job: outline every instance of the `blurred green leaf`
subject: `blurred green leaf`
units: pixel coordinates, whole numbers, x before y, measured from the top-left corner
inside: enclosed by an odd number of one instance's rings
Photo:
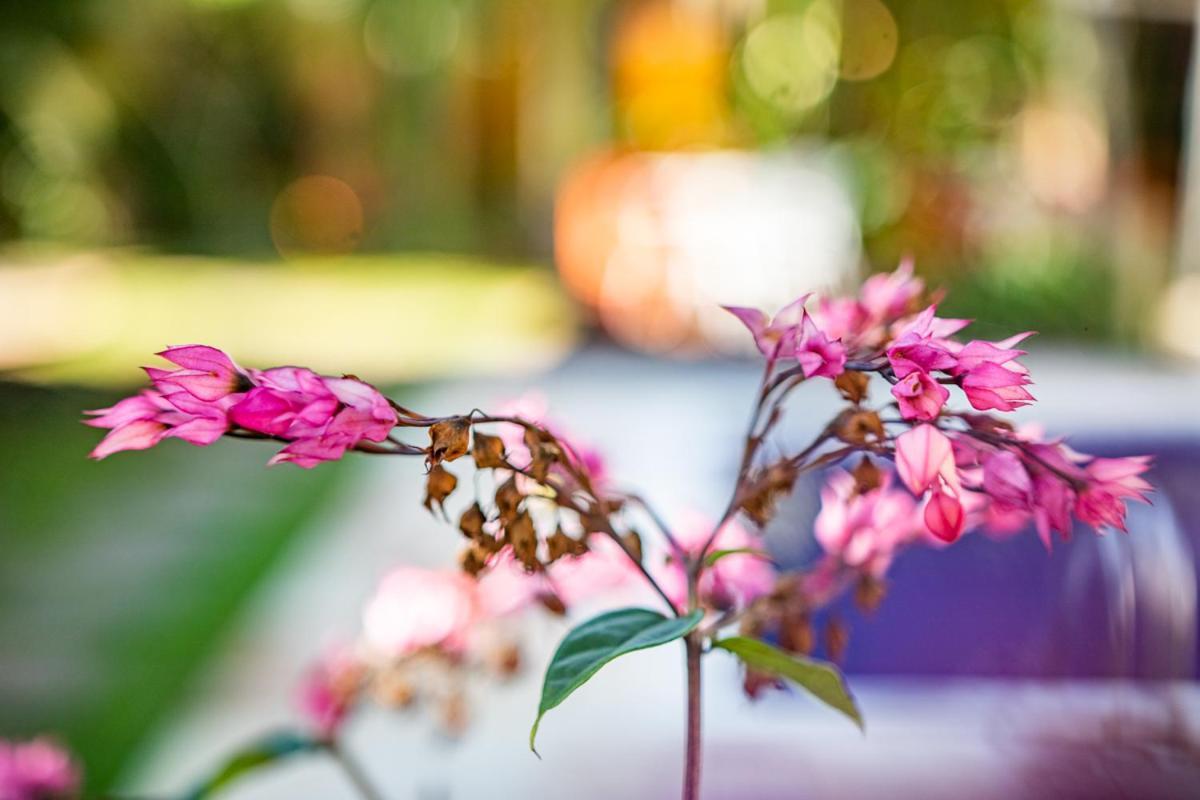
[[[536,755],[535,740],[540,722],[545,713],[560,704],[605,665],[619,656],[638,650],[657,646],[684,637],[700,623],[704,612],[697,610],[683,617],[669,618],[651,609],[628,608],[608,612],[581,624],[570,631],[558,647],[546,672],[538,714],[530,733],[530,747]]]
[[[726,650],[734,654],[745,664],[753,669],[774,674],[792,681],[826,704],[848,716],[861,730],[866,730],[860,711],[845,682],[844,677],[836,667],[828,663],[788,653],[759,640],[743,637],[730,637],[712,642],[713,646]]]
[[[215,796],[233,782],[249,773],[296,755],[306,754],[326,747],[323,742],[306,735],[288,731],[283,731],[267,735],[235,753],[212,775],[183,796],[182,800],[201,800]]]
[[[771,556],[763,550],[751,547],[742,547],[738,548],[722,549],[709,553],[705,560],[705,565],[711,567],[719,561],[724,558],[731,555],[749,555],[757,557],[767,561],[772,561]]]

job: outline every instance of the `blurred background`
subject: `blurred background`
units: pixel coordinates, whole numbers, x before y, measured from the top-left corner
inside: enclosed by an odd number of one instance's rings
[[[910,254],[929,285],[946,288],[945,314],[975,318],[980,337],[1037,329],[1031,360],[1044,404],[1027,415],[1055,430],[1083,428],[1084,443],[1109,452],[1159,452],[1164,498],[1145,527],[1164,531],[1150,555],[1090,544],[1044,568],[1074,575],[1067,595],[1046,598],[1062,626],[1079,610],[1095,635],[1075,653],[1051,652],[1055,625],[1038,629],[1023,659],[954,654],[897,664],[883,633],[848,652],[852,674],[991,676],[1195,678],[1195,547],[1200,338],[1200,114],[1193,64],[1197,4],[1184,0],[425,0],[46,0],[0,6],[0,735],[55,731],[83,755],[92,788],[176,786],[215,755],[190,744],[252,733],[254,708],[287,719],[287,690],[320,638],[348,629],[382,562],[448,558],[454,538],[393,496],[416,468],[355,461],[311,472],[260,468],[269,450],[223,443],[199,452],[177,443],[96,465],[83,458],[98,436],[78,423],[81,409],[105,406],[140,383],[139,366],[165,345],[198,341],[222,347],[247,366],[299,363],[393,387],[404,402],[439,413],[501,400],[539,384],[568,423],[613,448],[618,471],[676,504],[718,508],[755,377],[738,330],[716,303],[775,306],[807,289],[841,291]],[[1027,621],[1029,598],[1004,576],[1030,574],[1015,550],[961,555],[994,578],[931,590],[918,563],[907,602],[899,574],[893,637],[912,607],[957,590]],[[667,476],[645,434],[692,438],[703,427],[702,453]],[[530,683],[509,715],[494,711],[495,732],[522,729],[537,686]],[[1117,588],[1158,586],[1160,606]],[[966,713],[949,699],[946,726]],[[737,677],[714,689],[736,697]],[[664,687],[678,679],[668,656]]]

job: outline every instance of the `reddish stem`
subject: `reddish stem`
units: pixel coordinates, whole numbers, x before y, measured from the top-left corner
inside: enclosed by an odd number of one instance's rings
[[[701,736],[701,637],[694,631],[685,638],[687,683],[686,746],[686,754],[682,796],[682,800],[698,800],[701,772],[702,741]]]

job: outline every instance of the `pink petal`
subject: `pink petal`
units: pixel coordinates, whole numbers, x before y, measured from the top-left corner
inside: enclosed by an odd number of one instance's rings
[[[895,444],[897,471],[902,482],[916,495],[920,495],[933,484],[948,462],[953,468],[953,450],[950,440],[940,430],[930,425],[920,425],[897,437]]]
[[[948,543],[956,540],[963,532],[965,521],[965,514],[962,505],[957,498],[946,492],[934,491],[927,502],[924,511],[924,520],[929,531],[937,538]]]
[[[166,430],[166,425],[150,420],[137,420],[113,429],[89,454],[92,459],[100,460],[114,453],[122,451],[147,449],[157,444],[162,438]]]

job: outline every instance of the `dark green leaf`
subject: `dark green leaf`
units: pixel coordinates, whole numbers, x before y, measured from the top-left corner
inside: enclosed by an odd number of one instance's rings
[[[767,561],[772,561],[771,556],[760,549],[749,547],[740,547],[742,548],[721,549],[709,553],[705,560],[705,565],[710,567],[723,558],[732,555],[749,555],[757,557]]]
[[[855,700],[849,692],[843,676],[836,667],[828,663],[788,653],[759,640],[745,637],[730,637],[712,642],[713,646],[724,649],[736,655],[749,667],[785,678],[795,683],[826,704],[848,716],[861,729],[865,730],[864,722]]]
[[[217,771],[183,796],[183,800],[201,800],[215,796],[232,782],[250,772],[291,756],[325,748],[325,744],[319,740],[299,733],[285,731],[265,736],[233,754]]]
[[[627,653],[660,645],[683,637],[695,628],[703,617],[703,611],[697,610],[683,617],[671,618],[650,609],[629,608],[608,612],[581,624],[569,632],[557,649],[546,672],[538,715],[530,733],[530,747],[536,754],[535,739],[539,724],[545,713],[560,704],[608,662]]]

